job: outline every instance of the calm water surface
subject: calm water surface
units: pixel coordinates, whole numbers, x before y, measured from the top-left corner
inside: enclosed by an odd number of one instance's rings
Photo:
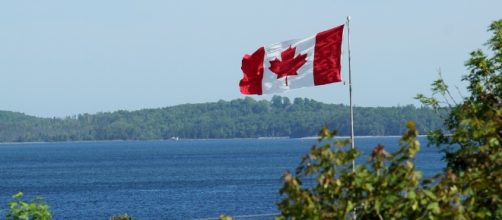
[[[4,208],[12,195],[20,191],[28,198],[38,195],[42,196],[50,206],[55,219],[105,219],[114,214],[127,212],[137,219],[183,219],[214,218],[223,213],[233,215],[251,215],[278,212],[274,204],[281,199],[278,191],[282,184],[280,178],[284,170],[294,170],[300,161],[300,157],[308,152],[315,140],[293,139],[280,139],[270,140],[245,139],[241,140],[213,140],[81,142],[22,144],[0,144],[0,209]],[[436,149],[423,146],[416,160],[417,166],[429,176],[441,170],[445,165]],[[368,154],[376,144],[384,144],[389,152],[397,147],[399,138],[393,137],[356,138],[356,145],[365,153],[358,162],[366,161]],[[426,143],[425,138],[421,138],[421,143]],[[5,208],[0,215],[5,216]]]

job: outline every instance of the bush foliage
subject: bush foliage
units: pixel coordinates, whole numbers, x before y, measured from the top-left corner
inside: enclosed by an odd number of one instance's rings
[[[449,112],[444,122],[448,129],[447,134],[440,130],[429,133],[429,140],[441,148],[448,163],[445,171],[427,179],[423,179],[421,172],[416,170],[413,159],[421,147],[416,138],[418,132],[413,122],[407,122],[407,132],[402,136],[399,151],[392,153],[387,153],[381,144],[375,147],[367,163],[352,168],[351,163],[361,153],[356,149],[347,149],[347,141],[334,141],[334,133],[325,128],[321,130],[319,143],[303,158],[294,175],[288,172],[283,175],[284,184],[280,192],[285,197],[277,204],[281,213],[276,219],[346,219],[350,218],[365,219],[502,219],[502,75],[502,19],[492,23],[489,29],[494,35],[486,44],[491,51],[491,58],[479,49],[471,53],[471,58],[465,63],[470,72],[462,78],[469,83],[467,89],[470,94],[458,103],[453,99],[447,86],[441,78],[432,84],[433,97],[419,94],[416,98],[439,113],[447,108]],[[315,183],[303,184],[308,179],[313,179]]]
[[[22,201],[23,193],[20,192],[12,196],[12,201],[8,203],[9,212],[7,214],[6,219],[9,220],[52,220],[52,215],[49,209],[49,207],[42,199],[38,197],[34,199],[30,202]]]

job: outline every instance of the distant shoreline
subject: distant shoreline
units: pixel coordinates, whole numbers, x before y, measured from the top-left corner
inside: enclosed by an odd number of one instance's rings
[[[112,141],[158,139],[158,140],[184,138],[205,139],[209,137],[225,138],[242,137],[256,137],[260,139],[282,139],[292,137],[307,139],[314,139],[318,137],[301,137],[305,136],[317,136],[321,127],[331,127],[346,138],[351,133],[348,118],[349,107],[341,104],[328,104],[305,98],[296,98],[292,100],[286,97],[275,96],[270,100],[255,100],[249,97],[242,99],[175,106],[153,109],[146,109],[134,111],[120,111],[91,114],[81,114],[65,118],[43,118],[31,116],[16,112],[0,111],[0,142],[10,143],[31,142],[96,141],[106,140]],[[358,138],[371,137],[375,135],[402,135],[406,130],[403,126],[407,121],[414,120],[418,129],[423,135],[427,131],[445,129],[441,115],[429,108],[410,106],[392,107],[355,107],[356,117],[355,125]]]
[[[23,142],[0,142],[0,145],[13,145],[20,144],[18,145],[27,144],[36,144],[59,143],[81,143],[104,142],[127,142],[150,141],[164,141],[168,142],[187,141],[205,141],[228,140],[252,140],[250,139],[259,140],[283,140],[287,139],[310,140],[314,140],[320,138],[316,136],[308,136],[306,137],[295,138],[287,137],[267,137],[245,138],[199,138],[201,139],[191,138],[186,139],[180,138],[179,140],[163,139],[156,139],[134,140],[88,140],[66,141],[46,141],[48,142],[43,141]],[[396,138],[403,137],[399,135],[377,136],[370,136],[364,135],[362,136],[355,136],[356,139],[377,138],[387,137],[388,138]],[[350,139],[350,136],[336,136],[337,139]],[[425,137],[428,135],[418,135],[418,137]]]

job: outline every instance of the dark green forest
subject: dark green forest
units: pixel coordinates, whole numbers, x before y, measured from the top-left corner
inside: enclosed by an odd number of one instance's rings
[[[106,140],[133,140],[183,138],[244,138],[285,136],[290,137],[316,136],[322,124],[338,130],[340,135],[349,135],[349,107],[341,104],[327,104],[305,98],[296,98],[292,101],[286,97],[274,96],[270,101],[266,100],[259,101],[249,98],[198,104],[186,104],[163,108],[132,111],[120,111],[92,114],[81,114],[64,118],[41,118],[14,112],[0,111],[0,142],[55,141]],[[418,108],[412,105],[396,107],[354,107],[355,129],[356,135],[401,135],[405,130],[403,125],[408,120],[413,120],[417,122],[417,126],[421,133],[442,127],[442,121],[436,113],[429,108],[423,107]]]

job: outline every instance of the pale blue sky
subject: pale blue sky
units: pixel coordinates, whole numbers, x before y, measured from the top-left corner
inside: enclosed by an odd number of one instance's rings
[[[164,107],[186,103],[196,103],[243,98],[238,89],[238,82],[242,76],[240,65],[243,54],[252,52],[260,46],[291,39],[305,37],[345,22],[346,15],[352,16],[351,31],[354,101],[357,106],[388,106],[418,104],[413,98],[418,92],[427,93],[431,82],[437,78],[437,69],[441,68],[447,82],[459,85],[461,76],[466,73],[464,64],[469,52],[482,46],[489,36],[486,29],[491,21],[502,18],[502,0],[482,1],[463,0],[451,1],[272,1],[257,0],[249,1],[155,1],[101,0],[71,1],[63,0],[25,1],[0,1],[0,110],[16,111],[38,116],[57,117],[82,113]],[[348,103],[348,86],[340,83],[325,86],[300,89],[281,94],[290,97],[306,97],[330,103]],[[348,80],[348,70],[345,42],[344,46],[343,79]],[[268,99],[272,96],[253,97]]]

